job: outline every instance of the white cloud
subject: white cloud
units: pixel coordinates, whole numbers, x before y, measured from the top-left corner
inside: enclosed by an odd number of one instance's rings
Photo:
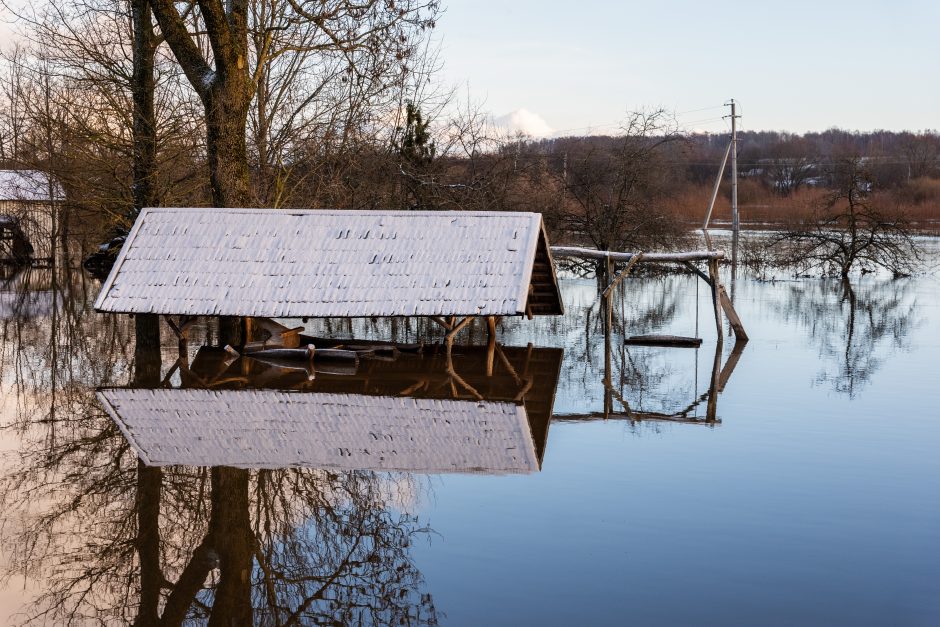
[[[510,134],[521,133],[535,137],[544,137],[552,134],[553,130],[543,118],[539,115],[526,109],[522,108],[498,117],[493,120],[494,124],[505,132]]]

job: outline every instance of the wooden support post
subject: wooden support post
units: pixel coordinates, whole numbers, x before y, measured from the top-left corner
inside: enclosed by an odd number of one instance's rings
[[[488,340],[487,344],[486,365],[486,377],[492,377],[493,375],[496,341],[496,327],[497,321],[495,316],[487,316]]]
[[[471,315],[463,319],[452,326],[451,330],[445,335],[445,341],[448,347],[448,352],[452,345],[455,335],[465,327],[472,322],[473,318]]]
[[[723,285],[719,284],[718,290],[722,308],[727,316],[730,324],[735,334],[736,340],[740,342],[746,342],[749,338],[738,315],[735,310],[732,302]]]
[[[633,255],[632,257],[623,270],[613,278],[603,293],[604,296],[609,296],[620,282],[631,272],[635,265],[641,261],[643,257],[643,253],[641,252]],[[613,266],[612,262],[609,263]]]
[[[720,363],[722,351],[722,342],[720,332],[719,334],[719,340],[716,344],[713,366],[711,374],[706,409],[706,422],[713,423],[717,421],[717,401],[719,392],[720,368]]]
[[[719,284],[720,280],[718,268],[718,259],[708,260],[709,282],[711,287],[713,304],[718,340],[720,346],[723,341],[723,333],[721,315],[721,307],[719,295]]]
[[[636,253],[631,258],[624,269],[612,279],[602,294],[601,298],[605,313],[605,334],[608,335],[613,332],[613,291],[632,270],[636,264],[642,260],[643,253]],[[609,268],[613,269],[613,262],[608,258]]]
[[[428,316],[431,320],[443,328],[448,332],[452,330],[452,325],[442,318],[438,316]]]
[[[184,365],[188,366],[188,333],[190,328],[197,320],[197,316],[190,316],[180,315],[175,323],[169,315],[164,315],[165,320],[178,339],[178,347],[180,359],[184,360]]]
[[[486,377],[492,377],[494,372],[494,366],[496,342],[495,338],[491,337],[488,342],[486,356]]]
[[[517,385],[522,385],[523,381],[499,345],[496,345],[496,352],[502,364],[513,379]]]
[[[728,358],[719,375],[718,388],[718,392],[723,392],[728,381],[739,361],[747,341],[739,340],[735,344]]]

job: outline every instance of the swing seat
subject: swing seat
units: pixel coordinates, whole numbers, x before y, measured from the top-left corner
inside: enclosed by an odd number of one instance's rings
[[[625,338],[624,343],[630,345],[670,347],[677,347],[698,348],[702,343],[702,339],[700,338],[670,335],[638,335]]]

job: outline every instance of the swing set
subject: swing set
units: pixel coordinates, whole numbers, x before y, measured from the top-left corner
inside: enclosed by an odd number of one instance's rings
[[[652,420],[689,423],[720,424],[716,415],[718,394],[723,390],[739,360],[748,336],[719,275],[718,262],[725,257],[723,251],[715,250],[668,253],[637,253],[606,251],[585,248],[556,246],[551,248],[553,256],[606,261],[610,282],[600,295],[605,314],[605,395],[603,412],[572,417],[568,419],[625,418],[635,422]],[[682,265],[710,287],[717,337],[714,360],[708,391],[696,397],[698,386],[698,350],[695,359],[695,392],[688,406],[672,414],[634,411],[613,386],[611,362],[611,334],[613,327],[613,292],[639,263],[670,263]],[[630,345],[668,347],[686,347],[697,348],[703,343],[699,335],[699,312],[698,283],[696,283],[696,320],[694,337],[670,335],[637,335],[626,337],[624,343]],[[726,315],[736,340],[735,345],[725,364],[721,365],[723,334],[722,311]],[[696,410],[703,402],[707,405],[704,419],[695,415]],[[623,406],[623,411],[614,411],[614,398]],[[695,262],[705,262],[708,274],[697,266]],[[625,262],[624,268],[616,272],[616,262]]]

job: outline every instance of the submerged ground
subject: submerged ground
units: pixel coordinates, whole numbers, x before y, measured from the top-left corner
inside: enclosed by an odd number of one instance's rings
[[[609,373],[605,373],[604,342],[594,279],[563,280],[566,317],[505,323],[499,339],[521,379],[525,348],[562,348],[561,365],[557,381],[538,381],[556,389],[540,464],[529,472],[424,473],[272,468],[249,473],[239,495],[225,494],[225,475],[206,468],[167,466],[158,475],[138,465],[134,451],[94,394],[97,388],[139,384],[131,321],[90,311],[98,283],[78,274],[35,271],[10,279],[0,296],[3,451],[0,511],[5,588],[0,593],[0,622],[131,622],[154,606],[161,613],[195,559],[216,511],[244,512],[244,529],[227,522],[225,538],[249,539],[242,564],[250,564],[244,596],[260,624],[346,622],[468,625],[677,624],[934,625],[940,623],[940,443],[936,359],[940,345],[940,280],[932,273],[900,280],[868,275],[846,284],[836,279],[759,281],[744,274],[733,285],[735,303],[752,339],[742,350],[727,336],[720,350],[716,420],[706,416],[717,343],[706,290],[690,276],[635,277],[618,294]],[[223,550],[208,556],[206,588],[194,591],[185,609],[198,624],[225,598],[224,571],[234,558]],[[312,333],[415,341],[426,337],[424,327],[367,322],[308,325]],[[622,336],[650,332],[701,336],[700,349],[624,347]],[[467,353],[452,364],[476,392],[500,396],[517,381],[497,364],[498,384],[484,390]],[[320,375],[316,391],[351,390],[339,371]],[[165,332],[160,377],[171,371],[179,350]],[[375,367],[371,395],[404,366]],[[160,517],[148,518],[146,506],[159,494]],[[213,329],[197,332],[191,357]],[[482,438],[455,452],[471,457]],[[187,382],[176,372],[166,384],[176,389]],[[453,397],[474,399],[458,382]]]

